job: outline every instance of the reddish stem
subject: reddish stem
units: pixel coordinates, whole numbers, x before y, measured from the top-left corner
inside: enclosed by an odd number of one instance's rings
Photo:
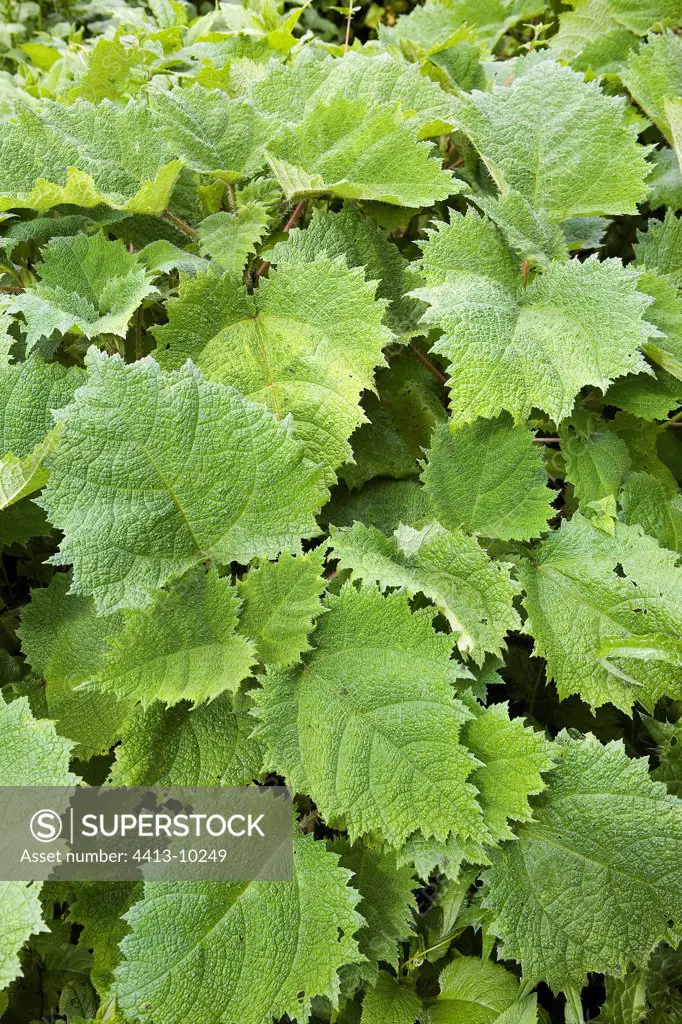
[[[414,344],[410,344],[410,348],[412,352],[421,364],[431,372],[436,379],[443,383],[447,382],[447,377],[417,348]]]
[[[305,199],[298,203],[298,204],[282,229],[283,233],[289,233],[300,218],[305,208]],[[256,277],[259,278],[265,274],[270,267],[270,263],[267,261],[263,261],[256,272]]]

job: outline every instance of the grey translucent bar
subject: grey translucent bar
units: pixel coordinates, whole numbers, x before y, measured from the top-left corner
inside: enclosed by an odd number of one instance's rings
[[[291,880],[293,872],[293,838],[294,816],[291,791],[284,787],[0,787],[0,881],[87,880],[207,880],[212,881]]]

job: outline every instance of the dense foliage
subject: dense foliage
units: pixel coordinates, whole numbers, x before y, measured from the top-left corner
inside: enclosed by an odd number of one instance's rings
[[[682,439],[682,12],[678,0],[440,0],[290,7],[266,0],[198,7],[175,0],[96,0],[80,7],[4,0],[0,37],[0,537],[0,784],[289,784],[297,795],[293,883],[0,883],[0,1009],[7,1024],[49,1021],[163,1024],[528,1024],[595,1019],[605,1024],[679,1024],[682,1017]]]

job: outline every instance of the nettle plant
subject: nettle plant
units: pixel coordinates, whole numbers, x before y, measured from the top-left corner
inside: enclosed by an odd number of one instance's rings
[[[538,0],[442,0],[360,8],[282,7],[266,0],[199,11],[182,3],[151,0],[149,8],[124,3],[5,11],[0,130],[0,540],[3,556],[0,668],[0,784],[227,785],[286,782],[295,792],[295,871],[292,883],[0,883],[0,1006],[9,1024],[47,1019],[156,1024],[415,1024],[532,1024],[547,1021],[674,1024],[682,1014],[682,568],[682,218],[682,11],[677,0],[575,0],[560,12]]]

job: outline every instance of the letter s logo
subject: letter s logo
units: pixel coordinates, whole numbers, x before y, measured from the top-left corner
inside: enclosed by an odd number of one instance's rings
[[[32,817],[30,823],[30,830],[34,838],[40,842],[51,842],[57,839],[61,835],[62,829],[62,822],[58,813],[52,810],[44,809],[35,813]]]

